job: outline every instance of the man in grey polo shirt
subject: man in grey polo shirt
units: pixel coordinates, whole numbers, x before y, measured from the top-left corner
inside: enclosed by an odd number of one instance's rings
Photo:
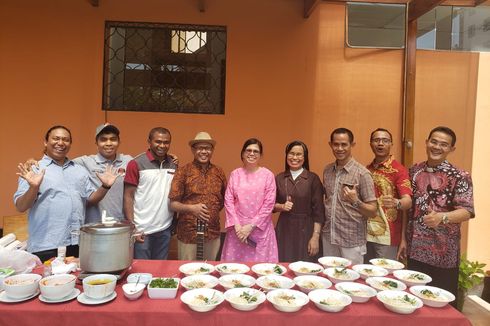
[[[132,156],[118,153],[120,142],[119,129],[111,124],[108,123],[100,125],[96,128],[95,141],[97,147],[98,153],[93,155],[85,155],[72,159],[75,163],[84,167],[88,171],[91,184],[96,188],[100,187],[101,183],[96,174],[105,170],[106,166],[111,165],[121,175],[125,174],[128,162],[132,160]],[[101,221],[101,214],[104,209],[107,213],[107,216],[113,217],[117,220],[124,220],[123,205],[123,189],[124,187],[123,178],[118,178],[109,190],[103,200],[100,201],[98,205],[87,206],[85,223],[96,223]]]

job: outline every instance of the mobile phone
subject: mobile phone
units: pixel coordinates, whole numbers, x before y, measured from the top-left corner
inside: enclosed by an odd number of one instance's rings
[[[257,244],[257,243],[249,238],[247,238],[246,243],[248,245],[254,248],[256,248]]]
[[[342,185],[345,186],[352,190],[352,188],[353,190],[355,186],[353,184],[349,184],[345,183]]]

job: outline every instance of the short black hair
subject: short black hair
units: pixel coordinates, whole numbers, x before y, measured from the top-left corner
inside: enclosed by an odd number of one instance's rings
[[[170,131],[166,128],[160,127],[156,127],[151,129],[148,136],[148,140],[152,140],[153,138],[156,133],[163,134],[168,134],[171,138],[171,134]]]
[[[354,141],[354,136],[351,130],[350,130],[346,128],[340,127],[342,128],[338,128],[334,130],[333,130],[330,136],[330,142],[334,141],[333,140],[333,136],[336,134],[347,134],[349,138],[350,143],[352,144]]]
[[[244,152],[245,152],[247,147],[254,144],[258,145],[260,152],[261,156],[263,152],[263,147],[261,141],[256,138],[250,138],[245,141],[242,147],[241,153],[240,155],[240,159],[244,158],[243,157]]]
[[[288,154],[294,146],[300,146],[303,148],[304,154],[304,159],[303,168],[307,170],[309,170],[309,166],[308,149],[306,145],[306,144],[301,141],[297,140],[295,140],[288,144],[285,149],[285,171],[289,170],[289,167],[287,162],[287,158]]]
[[[45,140],[48,141],[50,133],[54,130],[59,129],[63,129],[68,132],[70,139],[70,143],[72,143],[72,138],[71,131],[66,127],[62,125],[56,125],[49,128],[45,135]]]
[[[393,141],[393,139],[392,135],[390,131],[384,128],[378,128],[373,131],[372,132],[370,136],[370,141],[372,141],[373,137],[374,134],[379,131],[388,133],[390,137],[390,140]]]
[[[437,132],[441,132],[451,136],[451,147],[454,147],[456,142],[456,135],[454,131],[448,127],[444,126],[440,126],[436,127],[430,131],[428,139],[430,139],[433,133]]]

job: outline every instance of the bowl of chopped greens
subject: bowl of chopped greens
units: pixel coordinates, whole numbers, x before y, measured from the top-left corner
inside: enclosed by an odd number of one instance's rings
[[[308,293],[309,299],[321,310],[329,312],[339,312],[352,303],[351,297],[338,291],[329,289],[317,289]]]
[[[407,285],[407,286],[424,285],[431,282],[432,278],[428,275],[417,271],[411,270],[398,270],[393,272],[393,276]]]
[[[210,311],[216,308],[220,304],[224,301],[224,295],[222,292],[212,289],[203,288],[199,289],[195,289],[187,291],[182,294],[180,298],[182,302],[189,306],[189,308],[195,311],[200,312],[205,312]]]
[[[259,276],[272,275],[282,275],[286,273],[287,271],[286,267],[283,266],[278,264],[270,263],[260,263],[252,266],[252,271]]]
[[[154,277],[148,285],[147,287],[148,293],[149,298],[154,299],[171,299],[176,297],[177,291],[179,287],[180,282],[180,278],[174,278]]]
[[[203,262],[191,262],[193,263],[188,263],[184,264],[179,267],[179,271],[187,276],[196,275],[200,275],[211,274],[215,269],[213,265]]]
[[[438,308],[446,306],[450,302],[455,301],[455,296],[451,293],[443,289],[437,287],[429,286],[421,285],[423,286],[414,286],[410,287],[410,292],[418,297],[422,300],[425,305],[432,307]]]
[[[225,300],[229,302],[233,308],[243,311],[250,311],[255,309],[266,300],[266,295],[261,291],[256,289],[250,288],[233,288],[226,291],[224,295],[225,296]]]
[[[424,305],[420,299],[413,295],[404,291],[390,290],[385,290],[387,291],[382,291],[377,294],[377,299],[382,302],[387,309],[393,312],[401,314],[411,314],[417,309],[421,308]]]

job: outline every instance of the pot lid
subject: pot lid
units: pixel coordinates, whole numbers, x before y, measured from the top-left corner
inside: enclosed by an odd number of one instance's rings
[[[99,223],[87,224],[81,227],[80,230],[87,233],[94,234],[107,234],[132,233],[135,227],[134,224],[130,223],[126,221],[119,221],[121,222],[109,223]]]

